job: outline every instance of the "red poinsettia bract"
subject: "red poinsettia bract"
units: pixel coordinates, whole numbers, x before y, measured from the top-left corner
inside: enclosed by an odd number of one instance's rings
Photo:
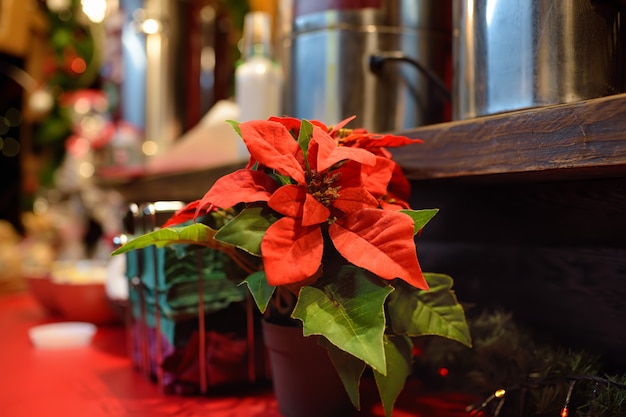
[[[328,132],[336,141],[339,146],[358,147],[369,151],[375,154],[382,164],[389,164],[394,166],[392,178],[381,190],[371,190],[379,200],[383,208],[392,209],[409,209],[408,200],[411,192],[409,183],[398,164],[392,160],[392,154],[385,148],[398,147],[406,145],[424,143],[419,139],[411,139],[405,136],[370,133],[365,128],[348,129],[344,127],[356,117],[352,116],[331,127],[317,121],[310,122]],[[269,119],[281,123],[297,138],[301,124],[300,120],[292,117],[273,117]],[[379,169],[374,167],[370,169],[370,174],[375,174]]]
[[[334,247],[348,262],[368,270],[384,279],[400,278],[417,288],[427,289],[417,258],[413,238],[414,226],[412,218],[396,210],[402,206],[386,209],[378,199],[384,195],[396,169],[395,162],[358,147],[342,146],[321,123],[312,124],[312,133],[309,141],[302,145],[295,138],[300,125],[287,118],[276,120],[246,122],[239,125],[241,135],[255,163],[255,170],[250,166],[223,177],[208,191],[198,205],[198,211],[213,206],[228,208],[240,203],[266,202],[269,207],[283,216],[267,229],[261,243],[261,254],[268,283],[275,286],[300,283],[316,275],[321,266],[325,247],[325,236],[329,237]],[[275,174],[288,179],[278,183]]]

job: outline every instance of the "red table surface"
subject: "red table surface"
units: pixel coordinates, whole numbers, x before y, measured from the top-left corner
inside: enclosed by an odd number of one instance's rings
[[[90,346],[80,348],[53,350],[35,349],[28,337],[28,329],[36,325],[61,320],[48,316],[27,292],[10,294],[0,295],[0,416],[5,417],[183,417],[281,417],[270,387],[262,386],[203,396],[189,397],[162,394],[156,385],[134,370],[127,354],[126,333],[123,326],[100,326]],[[396,404],[394,417],[445,417],[466,416],[465,407],[473,399],[459,394],[424,394],[417,383],[410,382]],[[385,416],[378,402],[374,388],[365,383],[362,395],[363,411],[355,412],[353,416]]]

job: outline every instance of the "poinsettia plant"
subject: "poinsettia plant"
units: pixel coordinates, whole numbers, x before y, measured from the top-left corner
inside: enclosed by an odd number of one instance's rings
[[[414,239],[436,213],[437,209],[412,210],[409,206],[410,185],[386,148],[401,146],[420,141],[401,136],[373,134],[363,129],[346,129],[351,118],[332,127],[319,122],[284,117],[242,123],[230,122],[247,146],[251,158],[246,167],[218,179],[203,197],[178,212],[160,229],[130,241],[113,253],[117,254],[151,245],[189,244],[206,246],[227,253],[244,273],[242,282],[247,285],[259,309],[270,320],[277,320],[277,312],[302,326],[304,336],[320,335],[321,344],[326,347],[354,406],[360,408],[359,385],[366,366],[372,369],[386,414],[391,415],[395,401],[411,371],[412,355],[412,338],[423,335],[439,335],[470,346],[471,341],[463,309],[452,290],[453,279],[446,275],[421,272]]]

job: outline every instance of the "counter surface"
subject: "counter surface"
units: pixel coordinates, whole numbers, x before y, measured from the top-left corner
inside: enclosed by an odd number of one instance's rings
[[[37,350],[30,343],[27,332],[31,326],[58,321],[47,315],[27,292],[0,295],[0,414],[4,417],[29,417],[34,416],[57,417],[191,417],[196,416],[227,417],[281,417],[270,387],[262,386],[200,397],[165,396],[156,386],[133,369],[126,353],[126,333],[123,326],[100,326],[92,343],[89,347],[61,350]],[[397,405],[394,417],[442,417],[467,416],[463,409],[471,401],[467,396],[452,394],[431,394],[426,396],[417,384],[411,380]],[[382,409],[376,402],[376,395],[373,387],[364,382],[362,397],[364,411],[354,416],[384,416]]]

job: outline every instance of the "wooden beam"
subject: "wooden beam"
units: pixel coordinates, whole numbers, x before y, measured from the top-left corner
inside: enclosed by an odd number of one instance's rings
[[[537,108],[421,127],[401,133],[410,137],[423,139],[424,143],[391,150],[395,159],[403,168],[410,180],[464,177],[500,174],[545,174],[546,177],[572,175],[579,177],[626,175],[626,93],[612,96],[569,104]]]

